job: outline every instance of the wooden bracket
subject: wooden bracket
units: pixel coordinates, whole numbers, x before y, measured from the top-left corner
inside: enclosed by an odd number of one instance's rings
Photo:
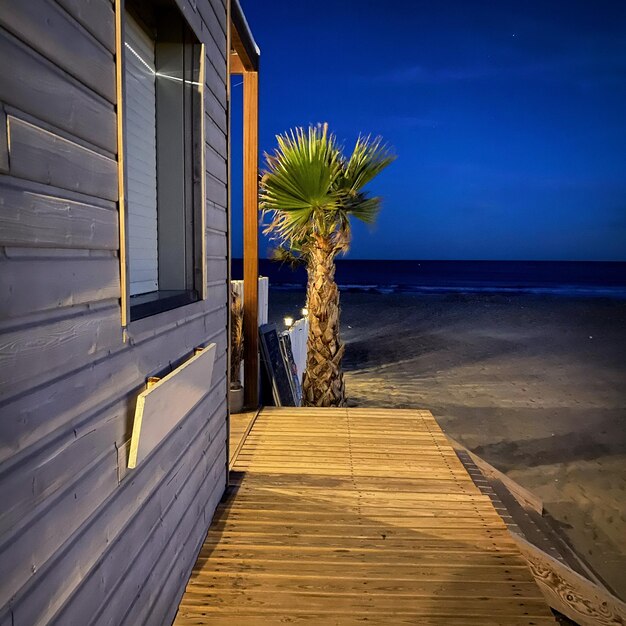
[[[9,173],[9,136],[7,118],[3,105],[0,102],[0,172]]]
[[[551,607],[582,626],[626,625],[626,604],[613,595],[607,590],[593,583],[550,556],[515,533],[510,533],[528,564],[546,600]]]
[[[201,399],[210,392],[216,348],[216,343],[196,352],[194,356],[163,378],[152,377],[147,380],[147,389],[138,396],[135,412],[128,463],[129,468],[134,468],[154,450]]]

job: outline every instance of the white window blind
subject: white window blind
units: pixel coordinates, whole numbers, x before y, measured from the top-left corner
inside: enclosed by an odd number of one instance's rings
[[[158,290],[157,193],[156,138],[155,43],[131,15],[126,12],[125,31],[126,46],[125,55],[126,79],[125,102],[126,121],[125,136],[127,180],[126,187],[128,210],[128,258],[130,281],[130,294],[135,295]]]

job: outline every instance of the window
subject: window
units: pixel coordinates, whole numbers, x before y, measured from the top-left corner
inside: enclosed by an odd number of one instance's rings
[[[124,18],[124,114],[125,187],[127,210],[126,235],[126,254],[128,269],[130,316],[131,321],[193,302],[202,297],[203,272],[202,237],[203,138],[202,133],[202,47],[173,2],[155,4],[134,0],[127,0]]]

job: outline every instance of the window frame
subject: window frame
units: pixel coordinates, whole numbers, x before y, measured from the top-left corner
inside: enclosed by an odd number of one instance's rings
[[[115,57],[118,165],[119,242],[121,326],[128,329],[141,320],[145,324],[146,318],[154,318],[165,312],[181,309],[180,317],[186,316],[185,307],[207,299],[206,225],[205,156],[206,147],[205,122],[205,73],[206,53],[205,46],[199,35],[173,0],[171,8],[177,11],[178,16],[194,39],[190,44],[197,59],[197,80],[190,112],[184,111],[184,115],[192,117],[190,127],[185,129],[184,151],[190,153],[189,166],[184,172],[183,185],[191,191],[190,203],[193,220],[190,236],[193,243],[191,275],[192,279],[192,288],[163,290],[130,296],[129,239],[126,145],[127,116],[125,106],[126,81],[125,16],[127,8],[125,0],[115,0],[116,42],[116,53]],[[159,148],[157,144],[157,191],[159,187]],[[159,242],[159,262],[162,260]],[[189,207],[183,207],[181,211],[188,211]]]

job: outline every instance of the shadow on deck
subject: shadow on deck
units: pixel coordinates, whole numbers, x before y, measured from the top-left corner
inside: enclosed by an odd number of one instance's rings
[[[488,624],[533,625],[555,623],[538,585],[488,496],[480,493],[429,411],[374,409],[267,409],[262,410],[239,450],[231,476],[231,488],[216,514],[182,599],[175,624],[182,626],[209,624],[419,624]]]

